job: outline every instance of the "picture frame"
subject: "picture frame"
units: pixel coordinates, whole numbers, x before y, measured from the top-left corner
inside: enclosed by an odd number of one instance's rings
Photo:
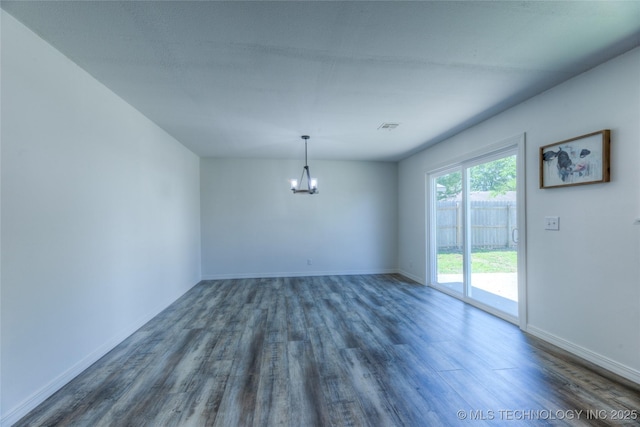
[[[543,189],[610,182],[610,129],[602,130],[540,147],[539,156],[540,189]]]

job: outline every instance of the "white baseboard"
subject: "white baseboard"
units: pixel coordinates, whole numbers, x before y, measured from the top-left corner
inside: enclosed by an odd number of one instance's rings
[[[15,423],[76,377],[144,325],[156,316],[194,286],[194,285],[166,304],[162,304],[139,318],[125,329],[109,340],[61,374],[6,413],[1,416],[0,423],[0,427],[8,427]]]
[[[567,351],[600,367],[618,375],[635,383],[640,385],[640,371],[629,367],[597,353],[540,329],[529,325],[525,332],[529,333],[534,336],[550,343]]]
[[[425,283],[424,278],[419,277],[411,273],[401,270],[396,270],[397,274],[399,274],[412,280],[420,284],[425,285]]]
[[[374,269],[370,270],[357,270],[335,271],[312,271],[298,272],[254,273],[235,273],[219,274],[203,275],[201,280],[214,280],[237,279],[275,278],[282,277],[301,277],[320,276],[343,275],[362,275],[385,274],[393,274],[399,272],[395,269]]]

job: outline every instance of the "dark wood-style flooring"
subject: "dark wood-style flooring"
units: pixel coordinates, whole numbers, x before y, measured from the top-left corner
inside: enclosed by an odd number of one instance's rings
[[[20,421],[17,426],[348,426],[567,425],[640,425],[640,394],[635,384],[602,376],[589,364],[523,333],[515,326],[439,292],[395,275],[372,275],[203,281]]]

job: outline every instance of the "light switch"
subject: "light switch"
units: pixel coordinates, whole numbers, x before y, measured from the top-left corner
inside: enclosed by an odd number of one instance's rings
[[[559,217],[557,216],[545,216],[545,230],[555,230],[555,231],[559,230]]]

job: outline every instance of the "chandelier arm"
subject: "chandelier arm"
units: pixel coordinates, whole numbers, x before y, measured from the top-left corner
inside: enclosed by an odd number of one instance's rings
[[[300,181],[298,185],[298,190],[301,189],[305,174],[305,169],[303,166],[303,170],[301,176]]]
[[[310,175],[309,168],[306,164],[303,171],[303,176],[306,171],[307,179],[307,187],[310,192],[311,190],[311,180]]]

